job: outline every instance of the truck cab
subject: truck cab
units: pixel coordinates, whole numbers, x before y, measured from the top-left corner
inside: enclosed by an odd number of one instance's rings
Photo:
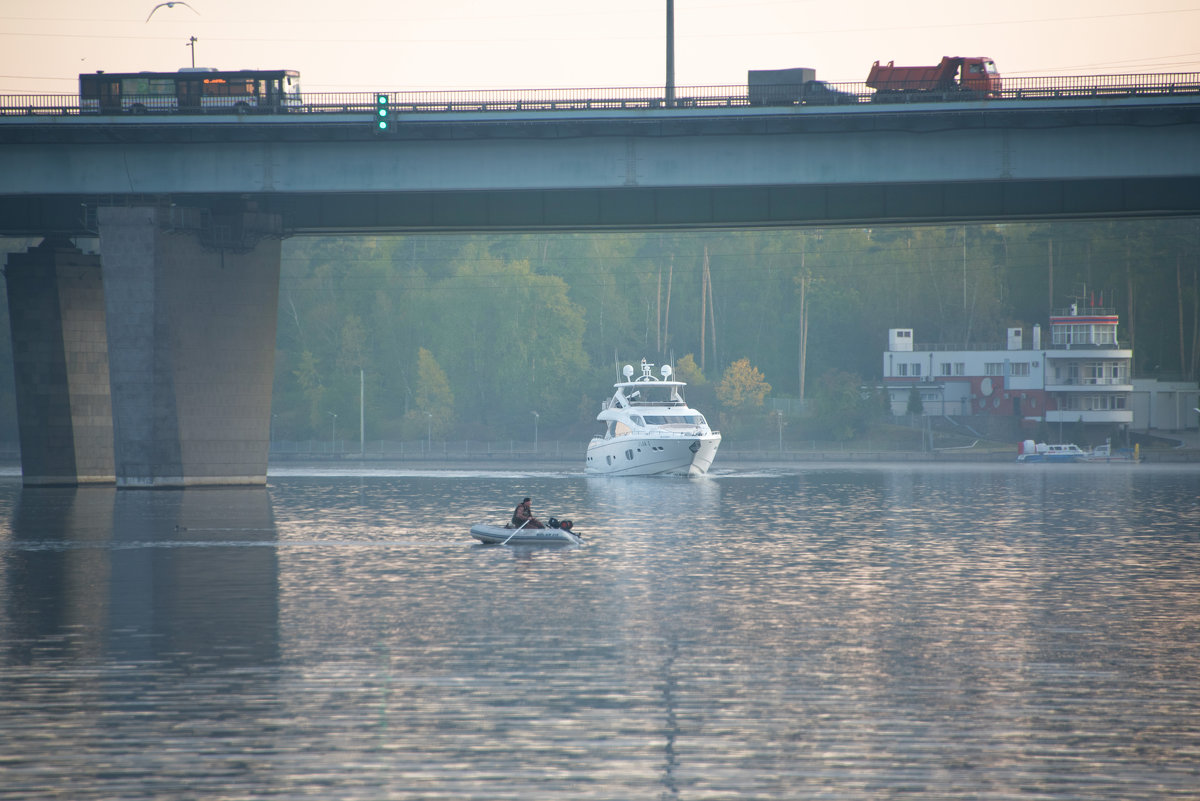
[[[1001,78],[992,59],[984,57],[963,58],[960,71],[959,84],[961,88],[982,93],[986,96],[998,96],[1001,88]]]

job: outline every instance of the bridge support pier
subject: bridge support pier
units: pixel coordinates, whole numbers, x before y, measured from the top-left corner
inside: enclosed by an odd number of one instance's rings
[[[115,478],[118,487],[180,487],[210,485],[262,485],[266,484],[280,263],[281,222],[277,215],[258,214],[241,208],[223,214],[215,210],[158,206],[150,207],[101,207],[98,216],[103,267],[114,443]]]
[[[23,480],[25,486],[67,485],[114,482],[114,459],[108,356],[106,346],[104,297],[99,256],[84,254],[68,241],[49,238],[36,248],[8,256],[6,270]]]

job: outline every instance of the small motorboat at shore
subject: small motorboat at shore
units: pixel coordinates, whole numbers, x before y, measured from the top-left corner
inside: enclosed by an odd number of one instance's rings
[[[1025,440],[1019,444],[1017,462],[1022,463],[1077,463],[1100,462],[1121,462],[1136,463],[1140,461],[1140,449],[1136,444],[1133,449],[1119,449],[1114,451],[1109,442],[1090,450],[1084,450],[1074,443],[1060,444],[1037,443],[1032,440]]]
[[[581,535],[573,531],[571,521],[557,521],[550,517],[550,526],[538,529],[481,523],[477,523],[471,526],[470,535],[484,544],[537,545],[581,545],[583,540]]]

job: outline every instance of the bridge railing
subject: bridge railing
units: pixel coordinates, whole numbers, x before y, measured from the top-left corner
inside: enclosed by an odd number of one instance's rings
[[[1063,76],[1050,77],[1004,78],[1003,98],[1010,99],[1120,97],[1135,96],[1190,95],[1200,94],[1200,73],[1163,73],[1157,74]]]
[[[75,115],[79,113],[79,95],[40,95],[18,94],[16,95],[0,95],[0,115],[49,115],[54,116]]]
[[[625,109],[692,109],[752,106],[746,85],[678,86],[669,102],[663,87],[494,90],[388,91],[389,103],[395,113],[506,112]],[[1148,96],[1200,95],[1200,72],[1179,73],[1032,77],[1004,77],[1000,100],[1076,99]],[[340,93],[305,93],[302,105],[285,109],[273,108],[209,111],[213,115],[374,113],[375,92],[344,92]],[[78,95],[13,95],[0,95],[0,116],[80,116]],[[874,92],[863,83],[825,83],[828,90],[805,102],[820,107],[834,103],[840,107],[873,101]],[[972,92],[893,92],[888,101],[924,102],[977,99]],[[165,110],[148,112],[148,116],[179,113]]]
[[[589,88],[502,90],[462,90],[403,92],[387,92],[390,107],[394,113],[478,112],[506,112],[612,109],[653,109],[669,107],[662,87],[636,87],[632,88]],[[675,94],[674,107],[710,107],[749,105],[744,87],[732,86],[681,87]],[[305,94],[304,109],[313,112],[345,112],[374,111],[376,93]]]

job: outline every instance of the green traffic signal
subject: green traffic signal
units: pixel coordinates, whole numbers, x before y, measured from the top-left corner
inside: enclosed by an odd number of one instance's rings
[[[377,127],[376,128],[377,133],[382,133],[387,131],[390,126],[389,110],[388,106],[389,100],[387,93],[376,93],[375,98]]]

